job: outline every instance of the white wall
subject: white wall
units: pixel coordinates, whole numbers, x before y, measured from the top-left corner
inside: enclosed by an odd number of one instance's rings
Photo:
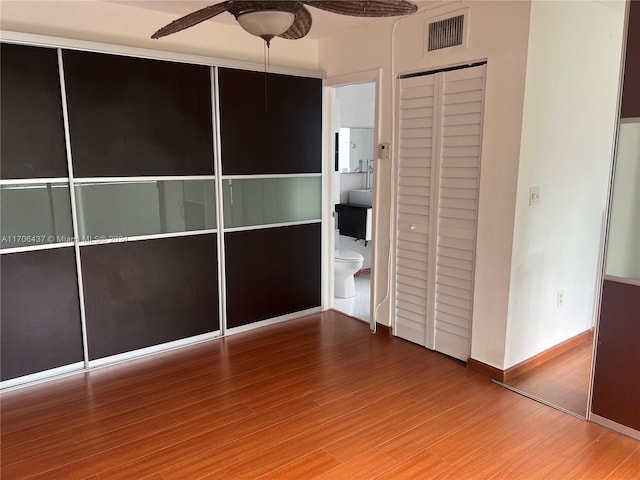
[[[380,94],[379,129],[377,143],[393,143],[393,109],[394,73],[415,72],[480,60],[488,59],[482,161],[472,348],[472,358],[501,368],[504,360],[513,223],[521,128],[529,17],[529,3],[520,1],[483,2],[455,3],[406,17],[397,24],[395,35],[392,28],[397,19],[383,19],[366,26],[320,40],[319,47],[319,64],[329,78],[379,68],[383,70]],[[394,188],[392,161],[376,160],[376,191],[375,274],[374,318],[381,324],[390,325],[392,320],[390,309],[391,272],[389,262],[393,232],[391,208]],[[470,8],[469,48],[453,52],[424,55],[425,19],[466,6]]]
[[[504,369],[509,367],[592,327],[603,215],[606,205],[615,124],[624,13],[624,2],[577,1],[533,1],[531,8],[528,60],[511,272],[507,336]],[[540,204],[529,207],[528,202],[529,186],[540,186]],[[563,291],[563,305],[557,308],[557,293]]]
[[[340,87],[335,90],[336,101],[334,105],[339,109],[340,115],[340,127],[357,128],[375,128],[375,83],[365,83]]]
[[[262,63],[264,57],[263,42],[260,38],[249,35],[237,25],[225,25],[207,21],[182,32],[156,40],[149,38],[156,30],[176,19],[174,15],[123,5],[93,0],[58,0],[54,1],[2,0],[0,7],[0,28],[4,30],[131,46],[251,62]],[[293,41],[277,38],[271,43],[270,56],[272,65],[317,69],[317,40],[307,38]]]

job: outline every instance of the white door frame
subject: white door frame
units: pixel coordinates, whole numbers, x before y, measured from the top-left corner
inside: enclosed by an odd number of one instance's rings
[[[326,78],[324,82],[325,92],[325,99],[323,119],[325,160],[323,166],[323,206],[322,217],[323,231],[322,274],[324,279],[323,283],[322,300],[323,310],[334,308],[334,281],[335,219],[333,215],[334,207],[333,200],[335,191],[334,178],[334,150],[332,146],[334,141],[331,122],[333,109],[330,92],[337,87],[366,83],[374,83],[376,88],[375,101],[374,136],[376,147],[380,141],[379,136],[380,114],[380,100],[382,69],[374,69],[356,73]],[[370,329],[374,332],[376,331],[375,304],[377,297],[376,279],[375,275],[377,260],[375,237],[378,221],[376,208],[378,191],[378,157],[374,158],[373,187],[373,206],[372,243],[371,275],[370,316]]]

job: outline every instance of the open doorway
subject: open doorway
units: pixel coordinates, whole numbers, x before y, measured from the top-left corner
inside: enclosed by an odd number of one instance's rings
[[[334,247],[331,257],[333,265],[333,308],[364,322],[371,323],[371,279],[373,252],[373,212],[376,139],[376,81],[334,86],[331,90],[331,130],[334,157],[332,179],[332,204],[334,213]]]

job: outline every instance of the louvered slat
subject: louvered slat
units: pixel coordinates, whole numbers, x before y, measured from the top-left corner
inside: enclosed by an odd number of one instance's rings
[[[400,121],[400,129],[421,128],[431,128],[433,125],[433,119],[429,117],[420,117],[418,118],[408,119]]]
[[[461,114],[455,115],[442,119],[442,126],[467,125],[471,125],[481,121],[481,112],[474,112],[476,113]]]
[[[433,115],[433,108],[419,108],[414,109],[405,109],[400,112],[400,120],[409,119],[431,118]]]
[[[441,283],[437,285],[436,292],[446,295],[459,298],[470,301],[472,300],[470,293],[468,289],[464,289],[453,287]],[[408,285],[406,288],[410,288]]]

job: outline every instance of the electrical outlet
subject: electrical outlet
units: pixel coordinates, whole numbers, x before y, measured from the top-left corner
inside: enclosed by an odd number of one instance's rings
[[[534,187],[530,187],[529,194],[529,206],[535,205],[539,204],[540,200],[540,187],[538,186],[532,186]]]
[[[563,306],[564,300],[564,292],[561,290],[559,290],[557,294],[557,297],[556,302],[557,308],[561,308]]]

